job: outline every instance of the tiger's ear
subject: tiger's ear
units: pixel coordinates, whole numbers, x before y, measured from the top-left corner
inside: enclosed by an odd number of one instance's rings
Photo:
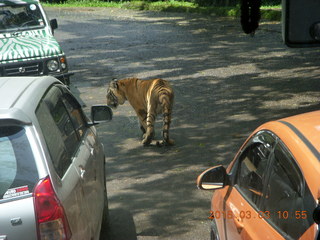
[[[113,89],[118,89],[119,87],[118,88],[118,84],[117,80],[112,80],[110,83],[110,88]]]

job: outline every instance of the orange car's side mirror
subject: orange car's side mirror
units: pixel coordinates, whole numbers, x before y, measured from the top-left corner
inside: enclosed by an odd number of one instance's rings
[[[215,190],[223,188],[227,185],[227,176],[226,169],[222,166],[217,166],[208,169],[198,176],[197,181],[197,186],[199,189],[206,190]]]

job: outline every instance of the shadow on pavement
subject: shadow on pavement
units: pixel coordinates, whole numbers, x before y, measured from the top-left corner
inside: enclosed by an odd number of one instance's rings
[[[118,208],[114,209],[110,209],[109,212],[109,226],[106,240],[135,240],[137,239],[135,226],[132,215],[131,215],[130,211]]]
[[[288,49],[281,40],[281,27],[279,23],[263,22],[253,39],[243,34],[238,21],[227,19],[189,14],[138,12],[113,9],[101,9],[92,11],[72,12],[67,10],[54,12],[62,26],[56,33],[64,34],[60,42],[68,57],[70,67],[76,74],[71,80],[75,92],[87,106],[105,101],[106,85],[113,78],[138,77],[144,79],[159,77],[169,80],[175,91],[175,99],[171,135],[177,144],[170,148],[142,147],[141,142],[141,134],[136,115],[128,103],[114,110],[113,122],[96,127],[105,146],[107,166],[107,178],[111,223],[111,234],[114,240],[128,240],[146,237],[170,240],[208,239],[209,224],[207,219],[210,208],[210,199],[212,192],[197,191],[195,184],[196,176],[210,166],[219,164],[226,165],[230,162],[248,134],[264,122],[296,114],[319,109],[320,89],[319,81],[320,71],[319,65],[320,59],[319,49]]]

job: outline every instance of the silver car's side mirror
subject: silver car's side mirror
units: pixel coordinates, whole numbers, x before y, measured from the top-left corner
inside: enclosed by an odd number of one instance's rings
[[[109,107],[105,105],[95,105],[91,107],[91,118],[93,125],[100,123],[101,123],[112,120],[113,113],[110,107]]]

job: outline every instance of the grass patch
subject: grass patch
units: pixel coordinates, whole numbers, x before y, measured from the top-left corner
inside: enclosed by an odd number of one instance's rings
[[[179,12],[196,13],[220,16],[234,17],[235,18],[240,16],[240,6],[232,7],[216,7],[210,6],[206,7],[200,6],[196,3],[171,0],[172,1],[159,1],[155,2],[143,1],[133,1],[121,2],[123,1],[115,2],[108,2],[97,0],[69,0],[64,3],[57,4],[51,3],[43,3],[44,6],[49,7],[109,7],[129,9],[138,10],[161,11],[166,12]],[[263,6],[261,9],[261,13],[262,19],[274,21],[279,21],[281,18],[281,6]]]
[[[122,3],[121,8],[131,9],[142,10],[158,11],[171,12],[197,12],[199,9],[198,5],[193,3],[187,2],[170,1],[166,2],[156,2],[136,1],[132,1],[130,2]]]
[[[261,9],[261,18],[264,19],[271,21],[280,21],[281,19],[281,9],[279,8],[277,9]]]
[[[68,1],[64,3],[42,3],[43,6],[50,7],[117,7],[117,8],[121,7],[121,4],[123,3],[115,2],[102,2],[97,0],[94,0],[90,1]]]

